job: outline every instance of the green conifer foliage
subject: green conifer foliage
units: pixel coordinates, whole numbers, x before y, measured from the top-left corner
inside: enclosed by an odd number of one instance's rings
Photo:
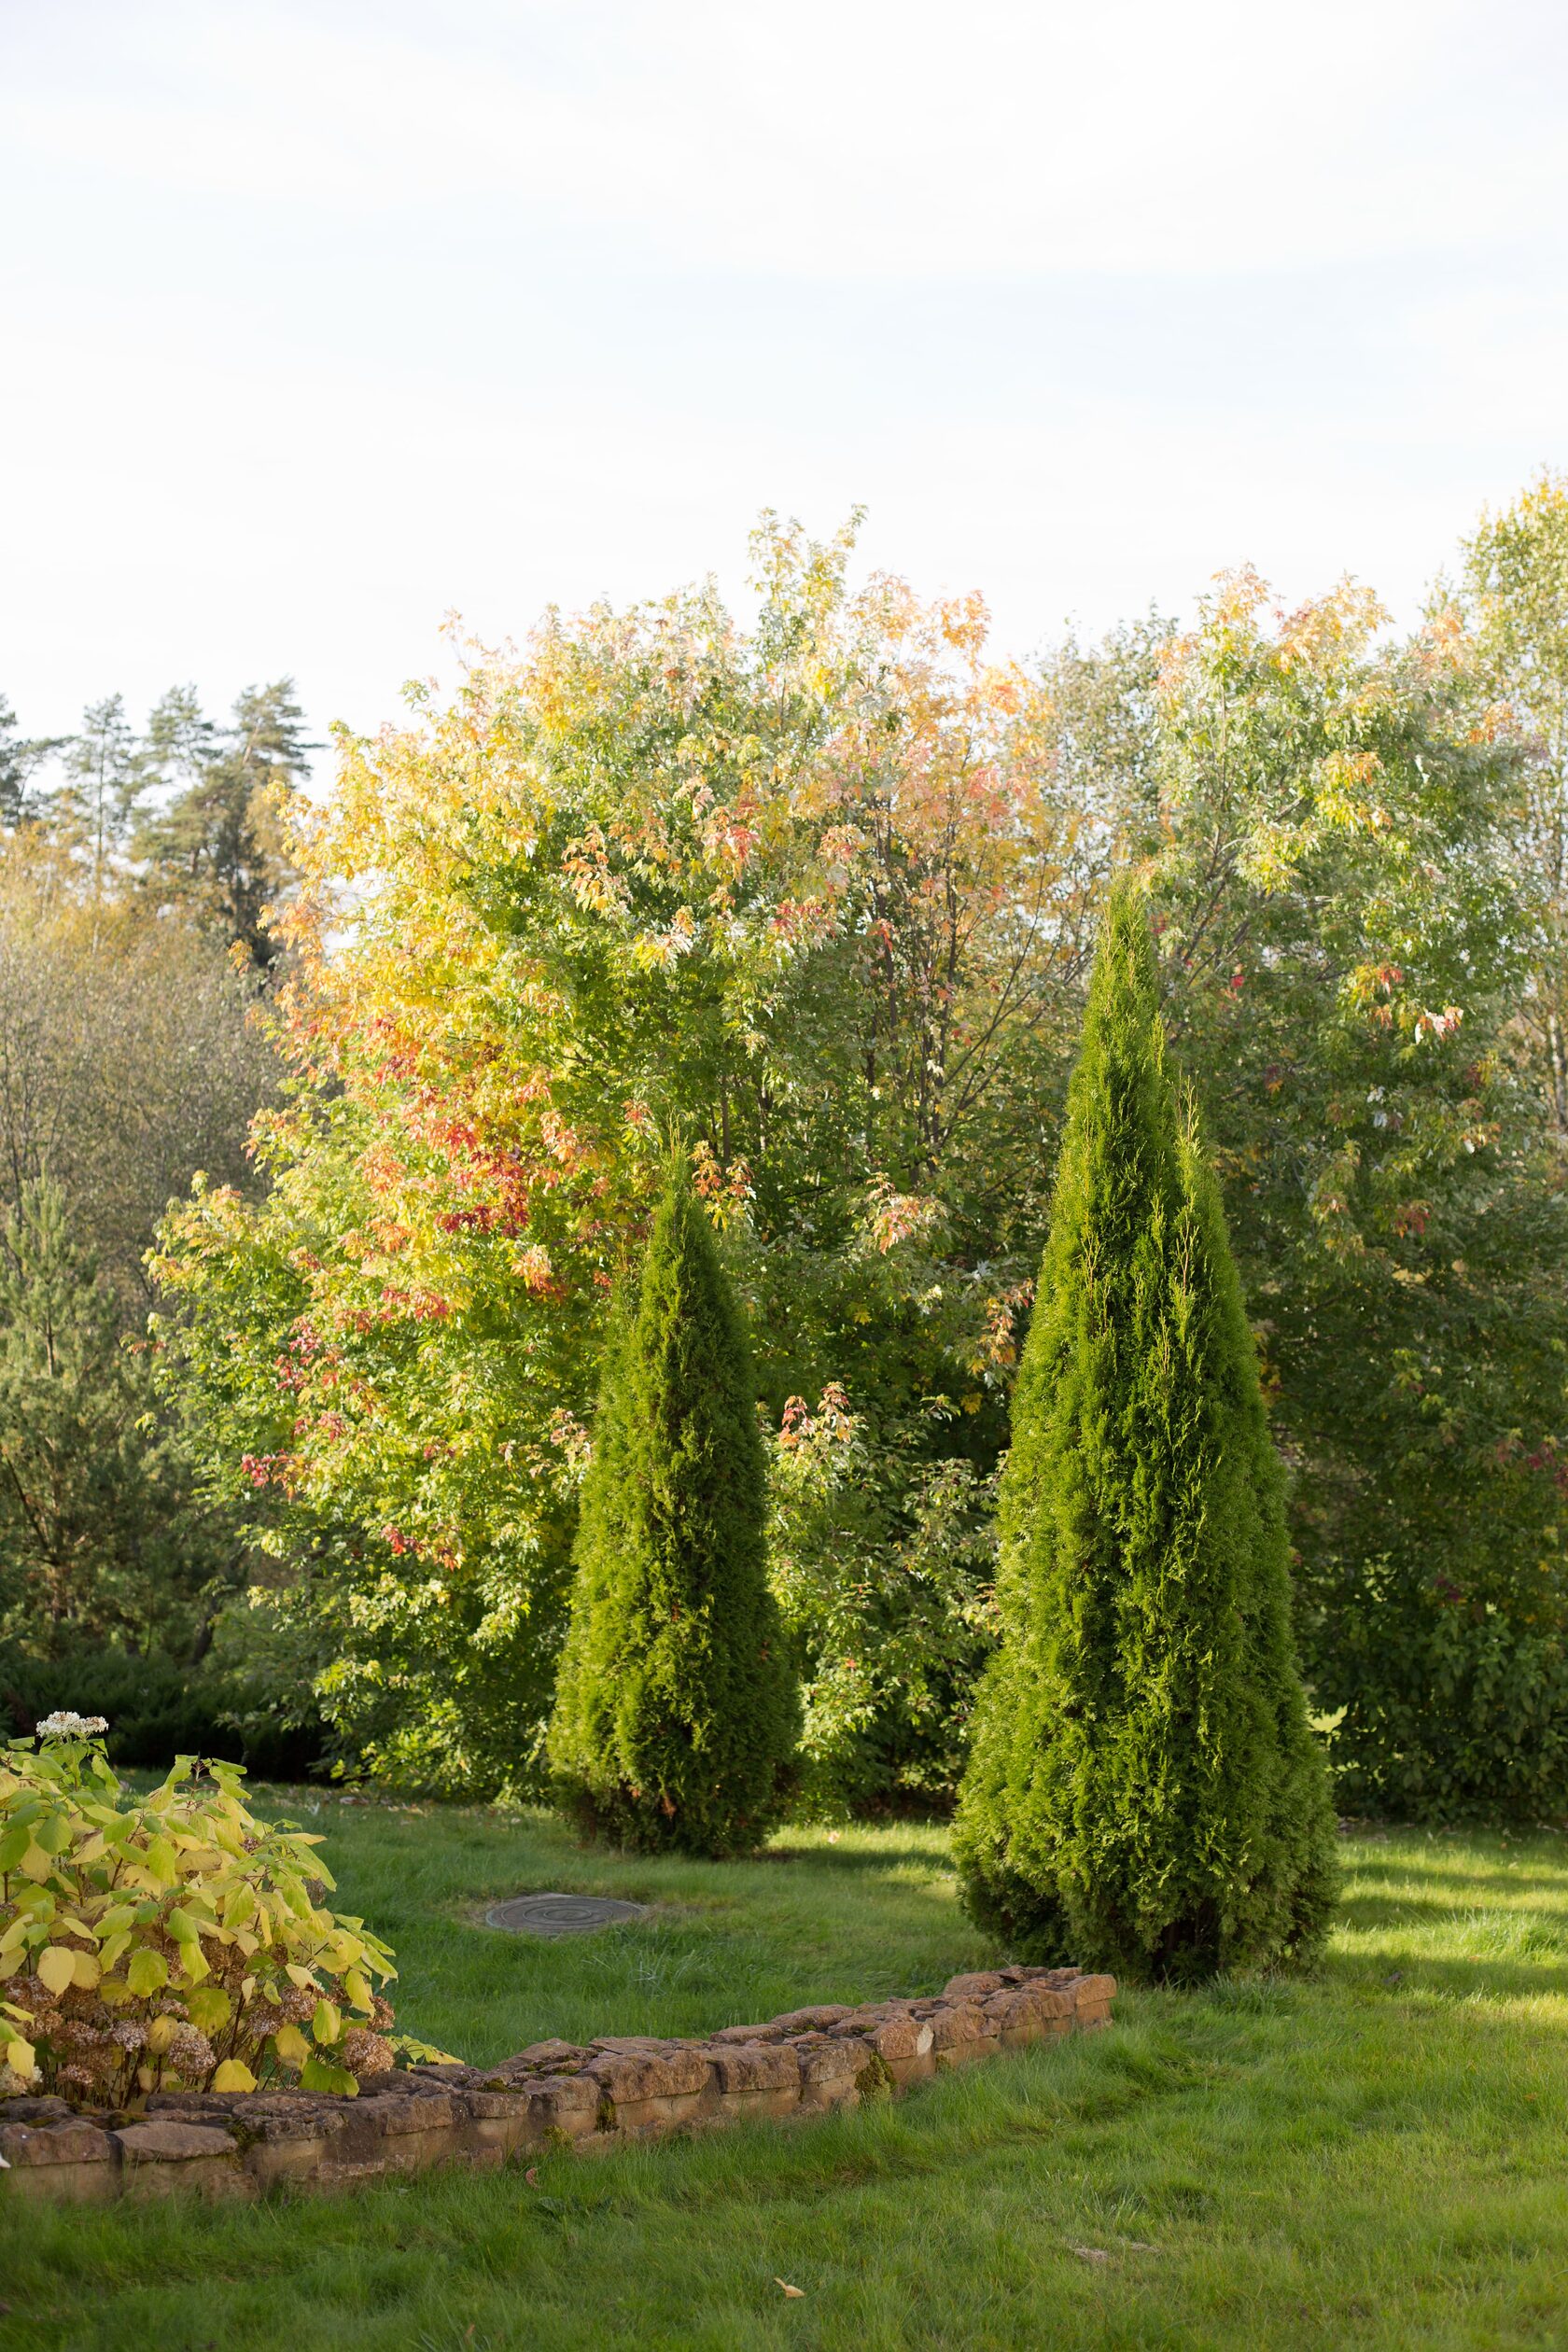
[[[1133,1979],[1192,1981],[1224,1968],[1275,1964],[1308,1953],[1324,1937],[1335,1897],[1334,1823],[1294,1653],[1282,1476],[1267,1430],[1251,1334],[1215,1183],[1168,1066],[1153,945],[1140,893],[1127,882],[1113,893],[1089,996],[1031,1328],[1020,1370],[1001,1512],[1003,1645],[983,1685],[954,1838],[966,1903],[973,1916],[1026,1956],[1106,1965]]]
[[[798,1726],[798,1700],[784,1636],[764,1573],[765,1467],[745,1330],[687,1169],[675,1163],[649,1238],[637,1298],[609,1339],[578,1535],[572,1611],[548,1743],[559,1801],[590,1832],[641,1850],[676,1849],[718,1856],[753,1847],[777,1816]]]

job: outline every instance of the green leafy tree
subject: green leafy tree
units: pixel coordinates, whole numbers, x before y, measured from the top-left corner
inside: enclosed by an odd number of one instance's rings
[[[1521,749],[1520,791],[1509,815],[1511,861],[1519,889],[1519,909],[1529,920],[1529,980],[1515,1017],[1526,1065],[1541,1089],[1557,1146],[1568,1149],[1568,477],[1544,473],[1509,508],[1485,514],[1464,544],[1456,603],[1472,634],[1482,679],[1512,718]]]
[[[1386,641],[1377,600],[1350,582],[1292,614],[1268,614],[1262,583],[1245,573],[1221,585],[1165,659],[1155,799],[1128,828],[1156,857],[1155,902],[1172,1032],[1198,1095],[1293,1482],[1301,1647],[1318,1709],[1338,1719],[1331,1748],[1347,1806],[1383,1813],[1558,1806],[1564,1791],[1563,1385],[1568,1199],[1511,1042],[1529,985],[1529,917],[1511,843],[1520,795],[1519,749],[1451,616],[1440,615],[1407,642]]]
[[[197,1169],[237,1183],[246,1177],[245,1139],[250,1117],[275,1086],[276,1066],[269,1043],[249,1016],[258,993],[255,980],[234,973],[221,945],[189,923],[156,917],[139,896],[94,902],[82,862],[31,828],[0,847],[0,1205],[14,1206],[25,1183],[48,1174],[65,1193],[74,1232],[91,1251],[133,1313],[146,1316],[145,1255],[170,1197],[185,1193]]]
[[[775,1817],[787,1783],[798,1715],[784,1633],[765,1575],[766,1470],[745,1330],[720,1260],[710,1224],[683,1164],[675,1163],[658,1208],[643,1262],[637,1308],[610,1340],[578,1534],[572,1610],[548,1745],[562,1801],[588,1829],[630,1846],[721,1855],[755,1846]]]
[[[931,1460],[929,1432],[883,1423],[873,1435],[842,1389],[830,1383],[814,1408],[799,1396],[790,1399],[770,1445],[769,1575],[798,1664],[802,1687],[799,1803],[823,1817],[841,1817],[847,1809],[951,1805],[967,1751],[971,1696],[995,1640],[995,1478],[959,1455]]]
[[[62,1194],[47,1180],[28,1184],[0,1229],[0,1634],[35,1657],[49,1658],[105,1639],[185,1650],[197,1633],[203,1595],[239,1564],[231,1528],[193,1503],[194,1472],[175,1421],[157,1407],[146,1350],[126,1344],[119,1303],[97,1277],[93,1258],[72,1237]]]
[[[955,1842],[966,1902],[975,1919],[1029,1955],[1104,1962],[1133,1977],[1183,1980],[1304,1956],[1324,1935],[1334,1899],[1333,1819],[1293,1649],[1283,1484],[1267,1429],[1252,1340],[1215,1184],[1169,1070],[1152,942],[1141,897],[1127,884],[1113,897],[1090,990],[1038,1295],[1014,1405],[1013,1447],[1002,1487],[1002,1647],[983,1686]]]

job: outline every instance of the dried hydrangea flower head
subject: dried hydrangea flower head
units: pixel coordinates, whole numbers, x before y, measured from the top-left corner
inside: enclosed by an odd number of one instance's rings
[[[35,1725],[35,1735],[40,1738],[81,1739],[93,1737],[107,1731],[107,1719],[101,1716],[84,1716],[67,1710],[60,1710],[50,1715]]]

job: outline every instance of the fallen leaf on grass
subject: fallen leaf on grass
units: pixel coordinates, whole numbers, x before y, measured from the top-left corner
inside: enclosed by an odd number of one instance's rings
[[[804,2297],[805,2290],[788,2283],[776,2275],[775,2283],[779,2286],[786,2299],[799,2299]]]
[[[524,2177],[528,2186],[533,2187],[538,2187],[539,2175],[537,2166],[530,2166],[525,2170]]]
[[[1100,2263],[1108,2261],[1109,2255],[1106,2249],[1088,2247],[1074,2247],[1070,2249],[1076,2257],[1088,2262]]]

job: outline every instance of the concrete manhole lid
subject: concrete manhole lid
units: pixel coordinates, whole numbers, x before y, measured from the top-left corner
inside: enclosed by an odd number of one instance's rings
[[[492,1907],[486,1914],[486,1922],[491,1927],[548,1938],[584,1933],[646,1917],[648,1907],[623,1900],[553,1893],[540,1893],[519,1897]]]

